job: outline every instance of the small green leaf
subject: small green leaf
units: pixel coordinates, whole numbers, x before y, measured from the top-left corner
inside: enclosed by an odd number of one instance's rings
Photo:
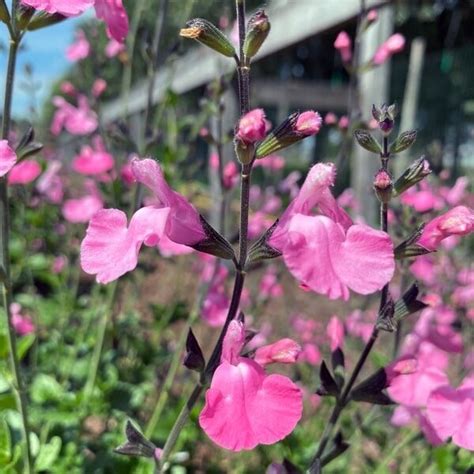
[[[8,425],[4,419],[0,417],[0,465],[4,465],[10,461],[12,455],[11,438],[10,430]]]
[[[354,136],[360,146],[365,149],[373,153],[380,154],[382,153],[382,149],[380,145],[370,133],[366,130],[358,129],[354,131]]]
[[[403,132],[399,135],[395,141],[391,144],[389,149],[391,154],[395,154],[404,151],[412,146],[416,139],[417,134],[416,130],[411,130]]]
[[[54,436],[48,444],[42,445],[40,449],[39,454],[36,460],[35,465],[36,470],[41,471],[46,471],[51,468],[58,457],[61,449],[62,443],[61,438]]]
[[[29,333],[31,334],[28,334],[23,337],[18,341],[17,350],[18,357],[20,361],[24,358],[28,351],[31,347],[36,337],[34,333]]]

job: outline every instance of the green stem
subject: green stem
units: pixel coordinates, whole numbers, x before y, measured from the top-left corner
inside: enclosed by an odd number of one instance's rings
[[[0,221],[1,225],[0,240],[1,266],[0,270],[2,283],[2,301],[5,312],[9,357],[17,403],[22,422],[22,428],[26,451],[24,456],[25,472],[29,474],[34,472],[29,435],[30,431],[28,417],[28,407],[25,387],[22,377],[17,352],[16,334],[12,322],[10,306],[13,301],[12,292],[12,286],[10,267],[10,253],[9,249],[10,229],[10,215],[7,176],[0,177]],[[15,19],[18,0],[14,0],[12,6],[12,23],[9,29],[11,34],[6,79],[2,129],[2,139],[8,140],[11,123],[11,109],[17,56],[20,38],[16,33]]]
[[[114,281],[108,288],[108,298],[106,306],[101,316],[99,324],[98,333],[91,361],[91,364],[88,376],[84,389],[84,402],[88,401],[92,393],[96,380],[104,344],[107,326],[114,307],[115,297],[117,293],[118,281]]]

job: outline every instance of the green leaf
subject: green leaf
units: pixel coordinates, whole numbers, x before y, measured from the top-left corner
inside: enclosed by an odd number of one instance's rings
[[[61,449],[62,443],[61,438],[54,436],[49,443],[41,446],[39,454],[36,460],[35,465],[36,470],[41,471],[46,471],[51,468],[58,457]]]
[[[17,350],[18,357],[20,361],[24,358],[28,351],[31,347],[36,337],[34,333],[29,333],[31,334],[26,335],[23,337],[18,341]]]
[[[31,389],[31,395],[34,402],[39,403],[43,403],[49,401],[60,401],[64,395],[64,390],[62,386],[52,377],[45,374],[41,374],[36,376],[32,384]]]
[[[16,407],[16,400],[14,394],[11,392],[6,392],[8,393],[4,393],[0,394],[0,411],[2,411],[10,409],[15,409]]]
[[[9,426],[3,418],[0,418],[0,465],[4,465],[10,461],[12,455],[11,436]]]

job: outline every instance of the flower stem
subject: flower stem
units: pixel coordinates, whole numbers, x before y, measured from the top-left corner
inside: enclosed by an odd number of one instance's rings
[[[223,341],[231,321],[236,317],[245,281],[245,266],[247,258],[248,240],[248,220],[250,193],[250,181],[252,164],[242,165],[241,178],[239,242],[239,257],[236,263],[236,271],[231,301],[225,322],[213,351],[205,368],[187,401],[178,416],[171,430],[165,443],[160,461],[158,472],[162,471],[195,404],[198,400],[220,362]],[[250,109],[249,96],[249,69],[243,54],[243,44],[245,37],[245,0],[236,0],[237,19],[239,26],[240,57],[237,69],[238,74],[240,107],[241,113],[246,113]]]
[[[5,312],[9,357],[17,403],[21,418],[23,435],[25,442],[24,469],[27,474],[34,472],[29,435],[30,431],[28,419],[28,407],[25,386],[23,381],[17,354],[17,347],[16,334],[12,322],[10,307],[13,300],[12,293],[12,284],[10,268],[10,252],[9,247],[10,229],[9,197],[8,193],[7,176],[0,177],[0,223],[1,227],[0,238],[1,267],[0,272],[2,287],[2,302]],[[14,0],[12,4],[11,23],[9,27],[10,39],[8,60],[5,89],[2,129],[2,139],[8,140],[11,123],[11,112],[17,55],[21,37],[16,32],[15,20],[18,0]]]
[[[324,430],[316,453],[312,459],[309,470],[309,474],[318,474],[322,472],[322,457],[326,447],[332,436],[333,431],[341,413],[350,401],[351,391],[359,375],[362,370],[373,347],[379,335],[379,331],[375,324],[369,340],[366,344],[347,383],[344,387],[342,394],[338,398],[332,412],[329,420]],[[380,202],[380,227],[384,232],[388,232],[388,204]],[[388,168],[389,151],[388,148],[388,137],[383,136],[383,151],[381,157],[382,168],[387,172]],[[380,295],[380,310],[386,305],[389,295],[389,282],[382,289]]]
[[[95,344],[88,376],[84,389],[84,402],[88,401],[92,393],[96,380],[104,344],[107,326],[111,315],[113,311],[118,285],[118,281],[115,281],[107,288],[108,292],[108,297],[106,305],[101,315],[101,320],[100,318],[97,338]]]

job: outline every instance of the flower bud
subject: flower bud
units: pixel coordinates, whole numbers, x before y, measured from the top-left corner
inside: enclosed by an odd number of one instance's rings
[[[384,103],[381,108],[377,108],[374,104],[372,110],[372,114],[374,118],[378,122],[380,131],[382,131],[383,135],[388,136],[392,132],[394,125],[395,118],[397,114],[397,108],[395,104],[388,106]]]
[[[270,24],[264,10],[259,10],[253,14],[248,23],[247,32],[244,43],[243,50],[246,57],[251,58],[256,55],[269,33],[270,29]]]
[[[114,449],[116,453],[129,456],[136,456],[149,458],[153,458],[158,448],[150,441],[129,421],[127,421],[125,433],[127,440],[124,444]]]
[[[342,61],[345,63],[349,63],[352,58],[352,44],[351,40],[349,36],[345,31],[341,31],[338,35],[334,43],[334,48],[338,50],[341,56]]]
[[[416,140],[417,132],[416,130],[411,130],[403,132],[397,138],[390,146],[389,150],[391,154],[396,154],[406,150],[406,149],[410,148],[415,141]]]
[[[383,152],[380,145],[370,133],[366,130],[359,129],[354,131],[354,136],[360,146],[370,152],[379,154]]]
[[[389,173],[385,169],[380,169],[375,176],[373,186],[377,197],[381,202],[385,203],[389,202],[392,196],[392,190],[393,188],[392,179]]]
[[[319,113],[310,110],[302,113],[294,113],[288,117],[285,121],[269,134],[257,148],[256,153],[256,158],[262,158],[289,146],[307,137],[318,133],[322,124],[322,119]]]
[[[263,139],[265,137],[266,129],[265,114],[263,109],[253,109],[242,117],[239,122],[236,135],[236,139],[247,145],[252,144]]]
[[[6,23],[7,25],[10,21],[10,15],[7,7],[4,0],[0,0],[0,21]]]
[[[197,40],[197,41],[222,54],[228,57],[234,57],[236,53],[234,48],[228,39],[218,28],[208,21],[204,19],[197,18],[189,21],[186,25],[188,27],[180,30],[180,36]]]
[[[429,162],[423,156],[417,160],[404,171],[402,175],[398,178],[394,184],[394,196],[399,195],[423,179],[431,173]]]

